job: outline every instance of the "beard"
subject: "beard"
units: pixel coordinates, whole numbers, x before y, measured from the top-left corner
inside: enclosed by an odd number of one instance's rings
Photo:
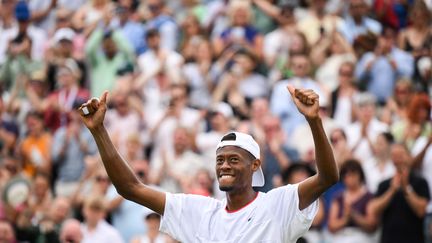
[[[232,191],[234,188],[233,186],[220,186],[219,184],[219,188],[221,191],[228,192]]]

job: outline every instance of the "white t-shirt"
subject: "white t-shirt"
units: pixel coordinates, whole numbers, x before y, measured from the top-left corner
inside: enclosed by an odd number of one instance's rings
[[[432,145],[430,145],[427,149],[424,157],[422,163],[421,171],[421,175],[427,180],[429,187],[429,189],[432,196]],[[415,142],[413,146],[411,154],[414,156],[418,155],[423,149],[426,146],[428,138],[423,136],[423,137],[418,138]],[[432,213],[432,200],[430,200],[427,207],[427,211],[428,213]]]
[[[226,209],[226,200],[220,201],[212,198],[194,195],[176,194],[167,193],[164,215],[161,223],[160,230],[170,235],[177,240],[183,242],[196,243],[200,242],[211,243],[227,243],[258,242],[279,243],[294,242],[308,230],[318,210],[318,199],[305,209],[299,211],[298,184],[276,188],[266,193],[259,192],[254,200],[244,207],[234,212],[228,212]]]

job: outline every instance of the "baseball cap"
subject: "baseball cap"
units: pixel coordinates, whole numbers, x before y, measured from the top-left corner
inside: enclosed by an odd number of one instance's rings
[[[18,21],[28,21],[30,18],[30,11],[27,3],[25,2],[27,1],[18,1],[15,7],[15,16]]]
[[[61,28],[57,30],[54,35],[53,38],[54,43],[56,44],[63,40],[73,41],[73,39],[75,36],[75,32],[70,28]]]
[[[216,150],[223,147],[228,146],[235,146],[243,149],[247,151],[253,155],[256,159],[260,159],[260,148],[258,144],[251,135],[239,132],[231,132],[224,135],[222,139],[217,146]],[[263,172],[261,166],[254,172],[252,180],[252,187],[260,187],[264,186],[265,182]]]

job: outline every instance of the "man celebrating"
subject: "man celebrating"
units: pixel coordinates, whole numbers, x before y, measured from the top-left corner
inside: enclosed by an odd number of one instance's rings
[[[82,105],[82,119],[93,135],[98,146],[104,165],[111,180],[119,193],[124,197],[151,209],[162,215],[161,230],[182,242],[294,242],[308,230],[317,211],[318,205],[317,199],[326,190],[338,181],[338,171],[330,145],[324,131],[321,120],[318,114],[319,107],[317,94],[311,90],[299,90],[289,85],[288,89],[299,111],[304,115],[312,130],[315,145],[318,173],[299,184],[289,185],[272,190],[267,193],[253,191],[253,186],[262,186],[264,182],[261,166],[259,146],[250,135],[236,132],[229,133],[223,137],[217,147],[216,154],[216,174],[221,190],[226,192],[226,199],[221,201],[214,199],[195,195],[175,194],[159,192],[143,184],[138,180],[129,166],[118,153],[113,145],[103,124],[104,116],[106,111],[107,91],[103,94],[100,100],[94,98]]]

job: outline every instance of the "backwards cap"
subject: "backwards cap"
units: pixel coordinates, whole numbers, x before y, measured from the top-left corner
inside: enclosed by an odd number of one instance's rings
[[[228,146],[235,146],[243,149],[247,151],[251,154],[257,159],[260,159],[260,148],[257,142],[253,138],[253,137],[247,134],[239,132],[231,132],[223,136],[220,142],[217,146],[216,150],[223,147]],[[263,172],[261,166],[254,172],[252,180],[252,187],[260,187],[264,186],[265,182]]]

